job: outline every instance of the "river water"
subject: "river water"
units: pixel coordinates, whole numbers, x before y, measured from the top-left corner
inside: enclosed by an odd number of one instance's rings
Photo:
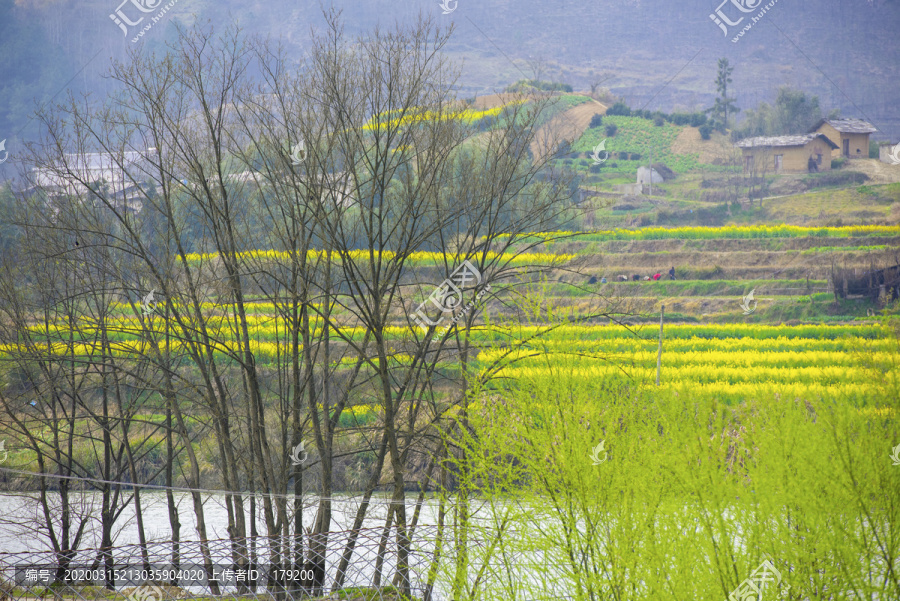
[[[36,561],[33,557],[3,555],[10,553],[51,552],[52,547],[46,533],[35,493],[16,494],[4,493],[0,495],[0,568],[6,567],[6,573],[13,567]],[[389,503],[385,495],[372,498],[363,528],[373,529],[362,534],[354,554],[346,586],[370,586],[375,569],[377,550]],[[333,497],[331,531],[338,534],[330,542],[326,558],[326,567],[329,581],[334,578],[345,538],[345,533],[352,525],[362,497],[346,495]],[[145,491],[140,494],[145,531],[149,543],[172,541],[165,493],[161,491]],[[118,566],[128,554],[133,554],[129,563],[139,564],[139,557],[134,550],[124,551],[121,546],[139,543],[133,503],[120,514],[114,533],[114,555]],[[87,535],[78,548],[91,549],[99,547],[101,494],[97,493],[79,493],[71,496],[82,515],[90,515]],[[228,539],[225,495],[209,494],[203,497],[208,539]],[[414,583],[421,585],[428,568],[434,540],[422,539],[421,530],[414,538],[414,549],[418,548],[411,559]],[[176,493],[183,543],[198,540],[192,499],[188,493]],[[438,510],[436,500],[425,499],[418,522],[421,527],[436,524]],[[314,496],[304,497],[304,525],[308,527],[314,522],[318,498]],[[395,557],[391,551],[394,541],[390,536],[388,553],[382,572],[386,577],[393,573]],[[213,554],[215,564],[224,565],[228,560],[229,544],[221,544]],[[260,534],[267,532],[262,517],[262,499],[257,497],[257,529]],[[417,495],[409,495],[406,500],[408,521],[412,519]],[[438,582],[433,594],[435,601],[446,598],[447,589]],[[80,555],[76,563],[90,565],[83,558],[96,556],[96,551]],[[183,562],[188,562],[186,554],[188,548],[198,549],[197,545],[182,545]],[[244,497],[244,513],[249,522],[250,499]],[[41,561],[52,561],[46,554]],[[192,591],[198,587],[182,585]]]
[[[36,528],[43,520],[34,499],[38,495],[27,493],[19,494],[1,493],[0,498],[0,552],[46,551],[52,549],[46,535]],[[172,539],[165,493],[161,491],[145,491],[140,494],[145,531],[148,541],[165,541]],[[208,494],[203,496],[208,539],[228,539],[225,495]],[[101,494],[89,492],[69,495],[80,504],[85,515],[91,515],[92,527],[86,541],[81,547],[99,547]],[[336,495],[332,504],[332,531],[346,530],[351,527],[361,500],[360,496]],[[121,513],[113,536],[115,545],[135,544],[139,542],[133,502]],[[192,499],[188,493],[175,493],[181,525],[181,540],[198,540]],[[377,496],[372,499],[363,528],[383,527],[389,500],[386,496]],[[437,501],[426,498],[421,511],[419,524],[437,524]],[[310,527],[314,522],[318,498],[312,495],[304,497],[303,524]],[[266,532],[262,514],[262,499],[257,497],[257,528],[260,533]],[[407,496],[407,519],[411,519],[417,496]],[[250,499],[244,496],[245,517],[249,523]],[[289,500],[289,505],[293,507],[293,500]],[[51,500],[57,496],[50,493]]]

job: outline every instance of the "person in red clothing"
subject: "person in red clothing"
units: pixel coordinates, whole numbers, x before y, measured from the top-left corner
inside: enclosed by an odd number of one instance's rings
[[[662,273],[657,273],[652,277],[653,281],[657,281],[658,280],[662,277],[661,274]]]

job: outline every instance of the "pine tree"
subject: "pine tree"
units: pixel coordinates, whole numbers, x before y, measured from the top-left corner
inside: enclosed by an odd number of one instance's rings
[[[712,107],[706,110],[707,113],[711,113],[711,125],[720,132],[724,134],[729,122],[729,113],[734,114],[740,111],[735,104],[735,98],[728,98],[728,85],[732,83],[731,74],[734,68],[730,66],[727,58],[722,58],[718,60],[718,71],[716,82],[717,96]]]

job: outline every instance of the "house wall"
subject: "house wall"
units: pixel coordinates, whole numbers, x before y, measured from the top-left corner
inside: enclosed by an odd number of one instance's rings
[[[823,123],[816,131],[823,134],[839,147],[831,152],[831,158],[838,158],[843,156],[843,139],[848,139],[850,142],[850,158],[868,158],[869,140],[869,134],[843,134],[827,123]],[[859,149],[859,154],[855,151]]]
[[[898,164],[892,156],[894,146],[889,144],[882,144],[879,149],[879,160],[884,163],[893,164]],[[900,151],[896,154],[900,155]]]
[[[761,174],[764,170],[766,174],[775,174],[775,155],[783,155],[781,173],[808,173],[808,160],[810,156],[816,157],[818,153],[822,155],[822,160],[818,167],[820,171],[831,170],[831,149],[824,140],[816,139],[804,146],[784,147],[767,147],[748,149],[742,149],[743,157],[754,156],[754,163],[757,174]],[[743,162],[746,166],[746,157]]]
[[[858,158],[867,159],[869,156],[869,134],[844,134],[844,137],[850,140],[850,158]],[[841,147],[842,148],[843,141],[841,142]],[[857,148],[859,151],[857,154]]]
[[[784,156],[782,172],[795,173],[804,173],[809,171],[808,160],[811,152],[814,156],[819,151],[812,148],[802,147],[787,147],[781,149],[773,149],[773,154],[778,154],[779,150],[783,151]],[[830,168],[830,155],[827,153],[823,155],[822,164],[827,163]]]
[[[838,150],[835,150],[835,157],[839,156],[840,148],[842,147],[841,134],[833,127],[827,123],[823,123],[815,132],[823,134],[831,140],[834,144],[838,146]]]

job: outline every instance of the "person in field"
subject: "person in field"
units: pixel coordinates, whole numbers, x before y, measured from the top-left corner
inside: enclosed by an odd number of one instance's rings
[[[674,266],[672,266],[669,271],[668,274],[668,276],[670,280],[674,280],[676,279],[675,274],[675,270]]]

